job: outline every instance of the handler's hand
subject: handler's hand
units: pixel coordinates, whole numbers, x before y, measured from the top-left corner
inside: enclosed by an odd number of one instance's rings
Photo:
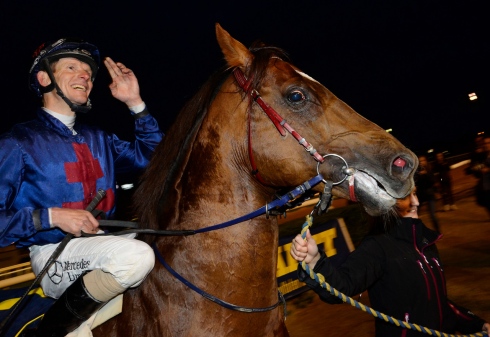
[[[304,262],[311,268],[313,268],[320,258],[320,254],[316,243],[308,229],[306,233],[306,239],[305,241],[299,233],[293,240],[290,251],[291,256],[298,262]]]
[[[81,236],[81,232],[90,233],[96,233],[98,229],[99,223],[91,213],[85,210],[78,209],[60,208],[55,208],[51,208],[51,218],[53,226],[57,227],[65,232],[73,234],[77,237]]]
[[[129,108],[144,103],[140,95],[139,86],[137,79],[132,70],[128,68],[123,64],[119,62],[115,62],[110,58],[106,56],[104,63],[112,79],[112,82],[109,86],[113,97],[125,103]]]

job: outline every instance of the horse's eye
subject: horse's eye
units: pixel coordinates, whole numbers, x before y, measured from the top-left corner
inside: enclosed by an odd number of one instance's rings
[[[299,91],[300,90],[295,90],[288,94],[288,100],[292,103],[299,103],[307,99],[303,92]]]

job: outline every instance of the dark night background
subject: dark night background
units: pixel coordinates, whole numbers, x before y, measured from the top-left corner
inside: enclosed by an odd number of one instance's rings
[[[433,147],[455,153],[468,151],[477,132],[489,130],[488,106],[490,49],[487,38],[489,22],[485,1],[349,1],[264,1],[260,2],[214,1],[85,1],[81,2],[48,0],[36,1],[0,0],[0,47],[2,111],[0,132],[6,131],[15,123],[32,118],[39,101],[27,88],[27,75],[33,51],[43,42],[66,36],[80,37],[97,45],[103,56],[109,56],[134,70],[139,80],[143,98],[165,131],[183,105],[223,62],[214,33],[214,25],[217,21],[234,37],[248,46],[256,39],[283,48],[289,53],[294,64],[323,84],[362,115],[386,129],[392,127],[394,136],[419,153]],[[91,98],[95,108],[84,118],[90,123],[96,123],[124,138],[131,137],[132,119],[122,104],[111,97],[108,87],[110,81],[105,67],[99,72]],[[469,92],[477,92],[478,101],[468,101]]]

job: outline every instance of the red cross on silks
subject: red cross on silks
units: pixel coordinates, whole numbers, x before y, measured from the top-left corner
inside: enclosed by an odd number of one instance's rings
[[[96,183],[97,179],[102,178],[104,175],[98,160],[94,158],[87,144],[72,143],[77,158],[77,162],[68,162],[64,164],[68,184],[69,183],[81,183],[83,190],[83,200],[72,202],[64,202],[61,207],[76,209],[85,209],[89,204],[96,193],[97,189]],[[106,212],[110,210],[114,205],[115,199],[113,189],[107,189],[105,198],[98,204],[97,208]]]

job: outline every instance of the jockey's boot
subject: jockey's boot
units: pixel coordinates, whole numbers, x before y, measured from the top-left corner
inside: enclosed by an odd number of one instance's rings
[[[70,332],[76,329],[79,325],[85,321],[102,306],[106,302],[100,302],[92,298],[86,290],[82,274],[71,286],[67,288],[60,298],[49,308],[36,330],[29,330],[20,335],[23,337],[63,337]]]

